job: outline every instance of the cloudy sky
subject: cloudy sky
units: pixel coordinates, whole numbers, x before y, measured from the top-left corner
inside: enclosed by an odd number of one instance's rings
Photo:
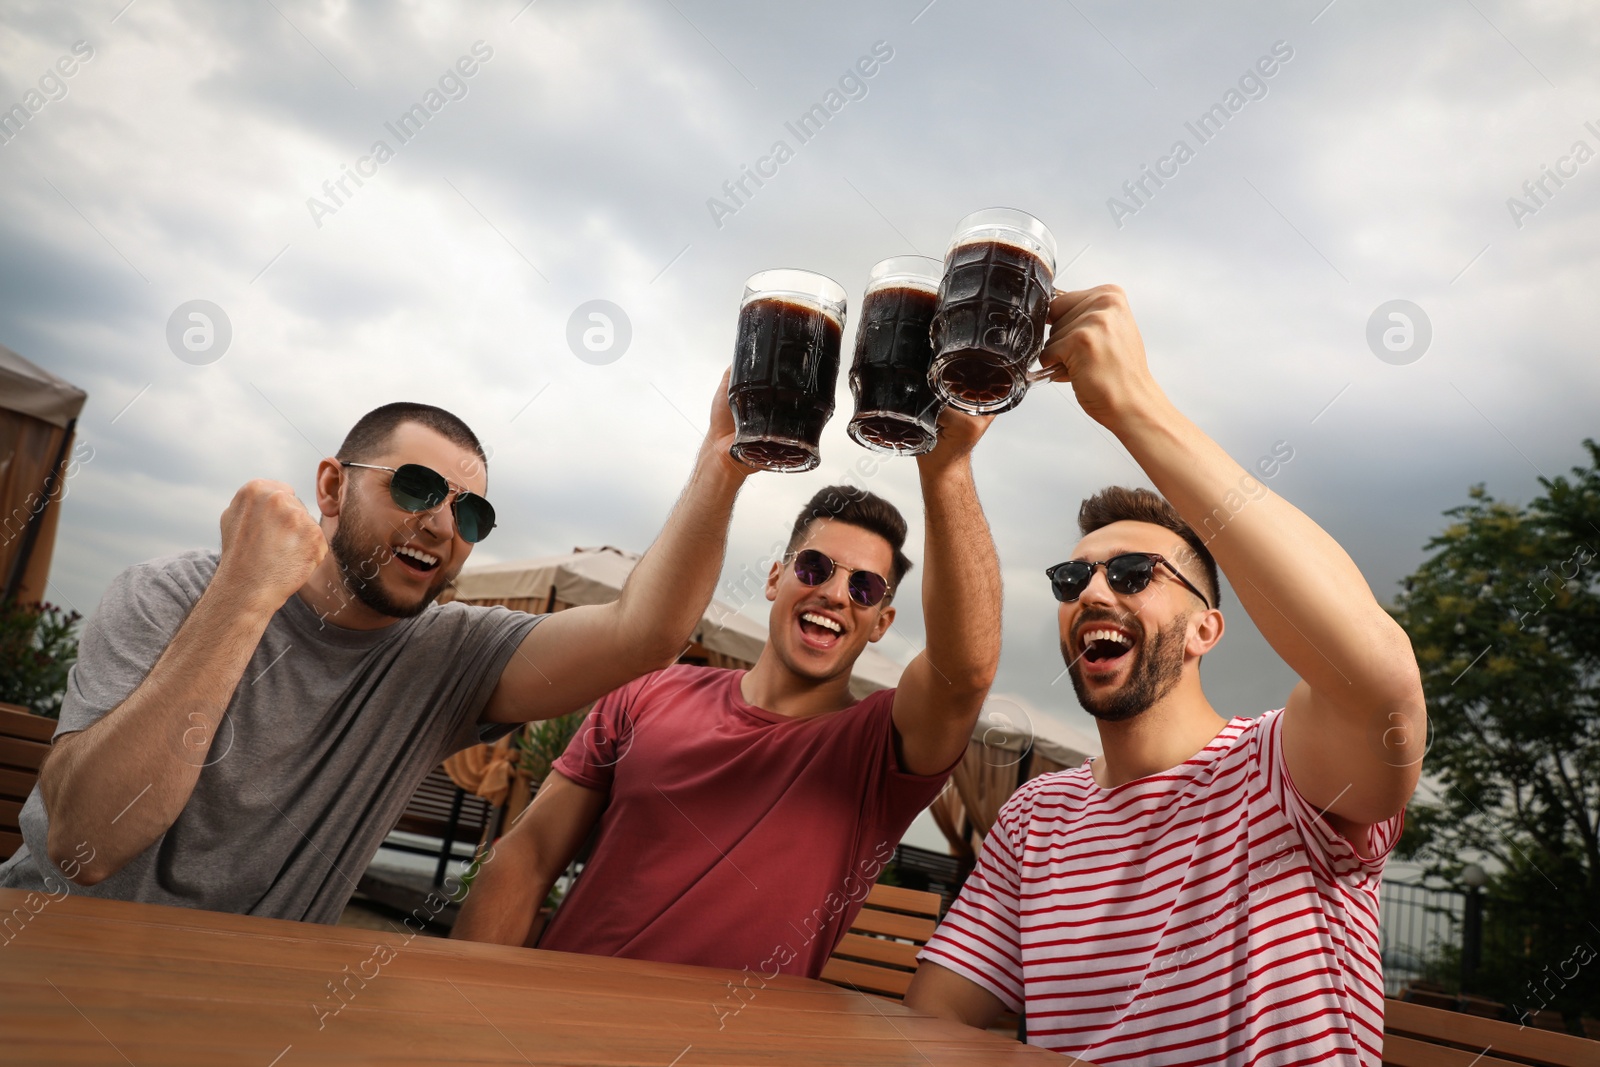
[[[72,6],[8,2],[0,26],[0,107],[19,105],[0,145],[0,341],[89,391],[79,434],[95,449],[66,500],[50,595],[90,613],[111,576],[139,560],[217,541],[217,516],[247,478],[281,478],[309,498],[314,467],[363,411],[395,399],[434,401],[465,417],[493,450],[492,494],[503,524],[473,559],[507,560],[602,543],[644,549],[686,477],[721,369],[729,361],[742,280],[767,266],[803,266],[841,281],[854,309],[872,263],[903,252],[941,256],[957,218],[985,205],[1024,207],[1055,231],[1065,289],[1116,281],[1128,290],[1158,379],[1182,409],[1246,465],[1284,443],[1294,455],[1269,484],[1341,540],[1385,601],[1472,482],[1515,501],[1579,460],[1600,391],[1600,159],[1600,13],[1578,0],[1434,0],[1398,10],[1354,0],[1243,4],[977,3],[955,0],[759,5],[686,0],[410,5],[253,0],[216,4],[112,0]],[[1044,568],[1069,554],[1079,500],[1105,483],[1149,484],[1120,448],[1078,410],[1068,387],[1044,386],[996,422],[975,460],[1006,574],[1005,655],[997,687],[1070,724],[1089,726],[1064,678]],[[807,497],[869,456],[845,437],[844,380],[817,472],[752,478],[735,513],[726,579],[757,565]],[[1228,635],[1203,672],[1219,711],[1252,714],[1281,704],[1293,681],[1229,594]],[[574,312],[593,299],[622,308],[632,339],[605,364],[567,339]],[[232,332],[225,352],[169,345],[169,320],[196,299],[220,307]],[[912,461],[869,464],[866,482],[909,513],[914,558],[923,533]],[[1369,343],[1369,319],[1396,299],[1413,303],[1411,342]],[[904,662],[922,642],[918,598],[907,597],[885,652]],[[804,144],[787,125],[820,103],[831,116]],[[723,186],[759,164],[772,175],[732,201]],[[1216,104],[1227,123],[1203,142],[1191,128]],[[421,131],[389,128],[420,105]]]

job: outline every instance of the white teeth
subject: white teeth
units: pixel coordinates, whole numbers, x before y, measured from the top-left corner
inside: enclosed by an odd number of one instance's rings
[[[829,629],[836,633],[842,632],[842,628],[838,623],[833,620],[815,613],[808,612],[801,616],[802,621],[806,621]]]
[[[1110,630],[1097,630],[1085,633],[1082,637],[1082,642],[1085,646],[1097,640],[1109,640],[1125,646],[1131,645],[1131,640],[1121,632]]]
[[[406,546],[395,550],[397,555],[405,555],[418,560],[429,565],[435,565],[439,562],[438,558],[416,549]]]

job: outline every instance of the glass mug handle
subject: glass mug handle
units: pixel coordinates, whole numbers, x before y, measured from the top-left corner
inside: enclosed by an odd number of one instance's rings
[[[1024,377],[1030,386],[1052,380],[1053,369],[1042,366],[1024,371]],[[1063,295],[1063,291],[1053,288],[1052,295],[1052,303],[1054,298]]]

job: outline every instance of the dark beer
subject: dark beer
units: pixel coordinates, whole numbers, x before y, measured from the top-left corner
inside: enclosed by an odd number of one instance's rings
[[[952,405],[975,414],[1007,411],[1021,401],[1028,384],[1028,364],[1042,352],[1053,291],[1054,242],[1041,223],[1021,212],[993,208],[964,219],[947,255],[931,337],[936,356],[930,379],[939,396]]]
[[[876,266],[863,301],[849,383],[856,398],[856,412],[847,431],[863,447],[892,454],[915,455],[930,451],[937,442],[937,420],[942,403],[929,384],[929,370],[934,356],[929,331],[937,305],[937,262],[923,257],[895,257]]]
[[[778,471],[806,471],[818,466],[820,433],[832,413],[839,366],[843,317],[843,289],[825,278],[793,271],[769,271],[752,277],[739,315],[735,356],[729,385],[729,398],[737,435],[730,451],[734,458],[751,466]],[[766,279],[773,274],[800,275],[827,283],[824,296],[814,302],[805,293],[788,290],[794,279]],[[765,290],[783,295],[760,296]],[[837,300],[829,299],[837,289]]]

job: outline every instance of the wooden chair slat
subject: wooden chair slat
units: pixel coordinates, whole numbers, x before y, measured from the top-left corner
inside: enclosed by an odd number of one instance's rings
[[[448,828],[450,812],[454,802],[456,785],[441,768],[434,768],[418,787],[395,826],[395,830],[443,839]],[[464,795],[452,841],[474,843],[480,840],[494,810],[492,805],[484,798],[469,793]]]
[[[1572,1035],[1526,1027],[1473,1015],[1387,999],[1384,1006],[1386,1039],[1391,1034],[1471,1048],[1475,1051],[1488,1048],[1490,1052],[1557,1067],[1593,1067],[1600,1062],[1600,1043]]]
[[[867,906],[877,909],[887,909],[911,913],[936,920],[939,916],[940,900],[938,894],[879,884],[874,886],[869,895]]]
[[[54,734],[57,726],[56,720],[35,715],[16,705],[0,704],[0,736],[14,737],[28,740],[48,743]]]
[[[38,773],[10,768],[0,767],[0,797],[12,799],[25,799],[31,791],[38,779]]]
[[[861,962],[867,962],[914,970],[918,965],[916,957],[920,946],[851,933],[845,935],[833,953],[835,958],[843,957]]]
[[[878,911],[869,907],[863,907],[850,929],[863,933],[899,939],[924,942],[934,934],[936,923],[931,919],[919,918],[898,913]]]
[[[935,930],[941,898],[936,894],[874,884],[859,913],[822,972],[822,980],[898,999],[903,997],[916,967],[916,953]]]
[[[37,772],[50,749],[49,744],[14,737],[0,736],[0,763],[16,768],[20,768]]]
[[[57,727],[57,721],[32,714],[26,708],[0,702],[0,766],[0,791],[0,863],[9,858],[24,844],[19,829],[20,810],[38,780],[38,770],[51,748],[49,743]]]
[[[1512,1061],[1503,1060],[1484,1053],[1471,1052],[1429,1043],[1429,1042],[1385,1033],[1382,1063],[1387,1067],[1525,1067]]]
[[[837,985],[856,988],[862,991],[903,998],[913,976],[907,973],[830,957],[824,968],[821,976],[822,980]]]

